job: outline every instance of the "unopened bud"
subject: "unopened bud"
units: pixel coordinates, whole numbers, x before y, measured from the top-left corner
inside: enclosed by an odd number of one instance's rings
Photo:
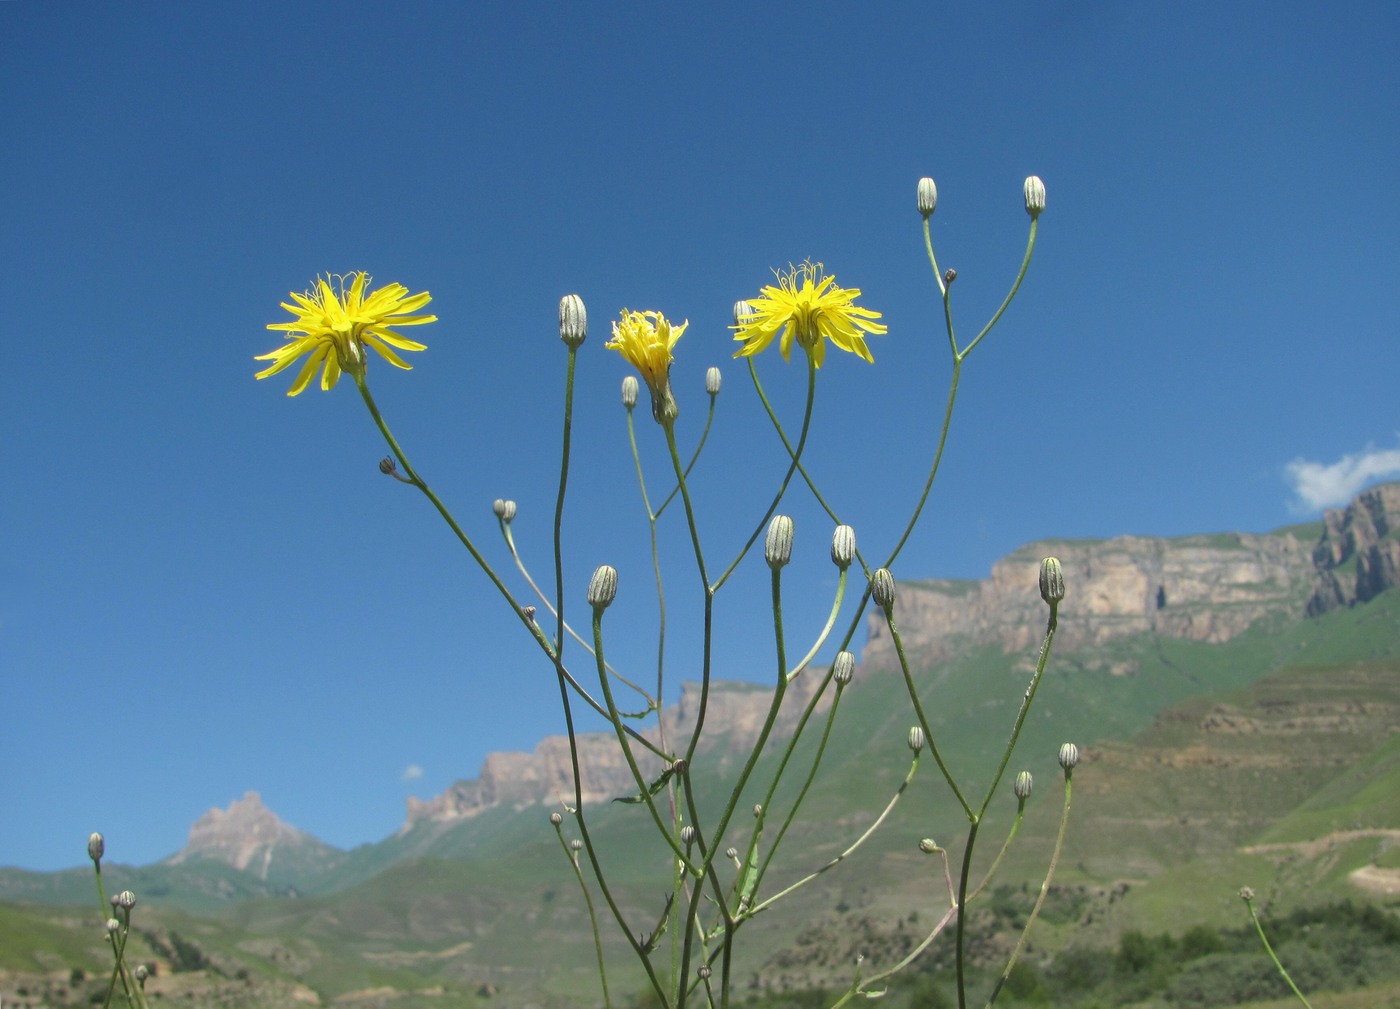
[[[516,515],[517,509],[516,503],[512,500],[496,499],[493,503],[493,511],[496,516],[508,525]]]
[[[936,185],[932,178],[924,177],[919,180],[917,186],[917,201],[918,209],[922,216],[927,218],[935,211],[938,197]]]
[[[705,387],[708,394],[714,396],[720,392],[722,380],[722,373],[718,367],[712,366],[707,369],[705,381]]]
[[[769,525],[765,541],[765,555],[768,565],[775,570],[784,566],[790,562],[794,533],[794,525],[791,517],[783,515],[775,515]]]
[[[697,969],[697,976],[703,980],[710,978],[712,974],[712,967],[708,964],[701,964]]]
[[[392,475],[396,473],[397,469],[396,461],[392,457],[386,456],[378,464],[380,472],[385,475]]]
[[[581,850],[583,847],[583,842],[579,839],[573,839],[570,843],[571,849],[576,852]]]
[[[673,773],[682,775],[686,773],[688,766],[686,759],[682,757],[676,759],[670,763],[669,768]]]
[[[892,611],[895,599],[895,583],[892,575],[887,568],[879,568],[874,573],[871,580],[872,596],[877,605],[888,613]]]
[[[1041,596],[1046,603],[1053,606],[1059,603],[1065,597],[1065,585],[1061,563],[1056,557],[1046,557],[1041,564],[1039,578],[1039,587]]]
[[[1255,898],[1255,892],[1250,886],[1240,888],[1239,895],[1243,901],[1250,902]]]
[[[1025,181],[1023,188],[1026,212],[1034,219],[1045,209],[1046,201],[1046,189],[1041,179],[1037,176],[1030,176]]]
[[[537,611],[535,605],[527,605],[522,607],[522,611],[529,622],[534,623],[535,619],[535,615]]]
[[[753,308],[748,301],[745,300],[735,301],[733,308],[733,314],[735,325],[740,326],[744,325],[755,312]]]
[[[944,278],[945,286],[949,285],[957,279],[957,270],[950,268],[944,271]]]
[[[680,832],[680,838],[682,842],[687,845],[693,844],[696,839],[696,829],[691,825],[685,825]]]
[[[831,549],[831,559],[840,569],[844,570],[850,566],[854,559],[856,551],[856,539],[854,529],[847,525],[838,525],[833,534]]]
[[[617,590],[618,575],[616,569],[608,565],[600,565],[593,574],[590,580],[586,597],[590,606],[597,610],[606,608],[614,601]]]
[[[137,965],[133,973],[137,981],[143,985],[149,974],[149,970],[145,964]]]
[[[622,380],[621,394],[624,407],[630,411],[636,406],[639,393],[639,381],[634,375],[628,375]]]
[[[851,681],[856,660],[854,654],[848,651],[840,651],[835,657],[832,668],[833,676],[838,685],[844,686]]]
[[[105,852],[105,841],[103,835],[97,832],[92,832],[89,837],[87,846],[87,850],[90,858],[95,864],[100,862]]]
[[[105,924],[105,930],[109,933],[117,933],[120,929],[120,922],[115,918],[108,918]]]
[[[920,840],[918,847],[923,852],[929,854],[937,853],[941,847],[931,838],[925,838]]]
[[[1029,797],[1032,791],[1033,781],[1031,773],[1023,770],[1016,775],[1013,784],[1013,791],[1017,798],[1023,800]]]
[[[1064,770],[1068,771],[1073,769],[1079,761],[1080,756],[1078,747],[1072,743],[1065,743],[1059,748],[1058,755],[1058,761]]]
[[[117,905],[129,911],[135,906],[136,900],[135,894],[129,890],[125,890],[118,893],[116,901]]]
[[[562,824],[563,818],[561,814],[557,811],[551,813],[549,819],[551,824],[557,827]]]
[[[925,734],[923,728],[919,726],[914,726],[909,729],[907,737],[907,745],[916,754],[921,751],[925,744]]]
[[[585,341],[587,326],[585,305],[577,294],[570,294],[561,299],[559,307],[559,323],[561,340],[573,349],[579,346]]]
[[[738,855],[737,848],[731,846],[726,849],[725,854],[727,858],[736,859]]]
[[[763,812],[763,808],[762,804],[754,804],[752,808],[752,814],[755,818],[761,816]]]

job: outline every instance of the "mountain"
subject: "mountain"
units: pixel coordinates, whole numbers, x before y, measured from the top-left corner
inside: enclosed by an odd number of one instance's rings
[[[1039,541],[997,562],[989,579],[900,581],[895,609],[912,676],[947,762],[974,793],[990,775],[1021,697],[1046,620],[1036,583],[1041,556],[1060,557],[1068,586],[1050,666],[1012,765],[1035,771],[1037,795],[1000,872],[1008,887],[1037,886],[1058,825],[1056,748],[1070,738],[1083,750],[1068,844],[1055,889],[1065,903],[1034,936],[1041,953],[1078,941],[1112,944],[1124,928],[1176,931],[1238,919],[1237,887],[1248,882],[1278,911],[1325,899],[1383,900],[1400,872],[1400,592],[1395,592],[1400,483],[1373,488],[1319,522],[1266,533]],[[545,817],[572,794],[565,740],[548,736],[530,753],[492,753],[477,774],[428,801],[410,800],[403,828],[380,842],[343,853],[282,822],[252,793],[199,819],[184,850],[155,866],[103,868],[110,886],[136,889],[154,917],[151,950],[196,947],[229,978],[244,974],[310,987],[323,998],[388,999],[376,991],[445,990],[472,1005],[478,991],[554,992],[534,1004],[575,1005],[578,990],[592,991],[592,949],[568,855]],[[869,953],[872,968],[909,938],[897,930],[939,899],[916,840],[931,835],[956,849],[961,815],[931,767],[856,856],[762,917],[762,943],[734,969],[793,985],[839,979],[857,954]],[[873,613],[860,667],[840,703],[819,776],[785,839],[787,863],[773,874],[773,891],[832,859],[880,813],[908,769],[909,702],[884,619]],[[609,801],[636,791],[608,733],[583,736],[591,830],[625,918],[639,924],[657,919],[656,853],[639,842],[646,808]],[[734,751],[752,741],[770,693],[761,685],[715,683],[706,720],[715,736],[690,769],[702,810],[734,778]],[[0,899],[26,902],[16,914],[36,935],[71,926],[53,904],[91,901],[91,873],[39,874],[0,870]],[[691,684],[651,731],[676,739],[693,721],[699,689]],[[786,734],[819,677],[795,679],[779,730]],[[998,802],[988,810],[986,837],[1006,829],[1011,811]]]

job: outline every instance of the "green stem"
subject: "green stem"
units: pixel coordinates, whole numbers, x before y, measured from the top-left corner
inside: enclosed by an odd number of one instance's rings
[[[568,479],[571,447],[571,425],[577,348],[577,344],[569,343],[568,354],[560,472],[554,520],[553,546],[556,589],[556,599],[554,608],[557,624],[554,648],[555,655],[562,660],[565,630],[562,548],[562,520]]]
[[[1309,1002],[1292,979],[1282,964],[1269,942],[1254,908],[1252,898],[1246,896],[1245,901],[1248,912],[1264,947],[1275,967],[1298,999],[1306,1006],[1311,1009]]]

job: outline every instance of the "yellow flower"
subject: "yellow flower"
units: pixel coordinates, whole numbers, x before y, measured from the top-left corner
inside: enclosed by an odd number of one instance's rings
[[[428,292],[410,295],[406,287],[395,282],[366,295],[365,290],[371,278],[361,270],[346,276],[318,277],[313,289],[302,294],[289,293],[295,304],[282,303],[282,307],[297,317],[292,321],[267,325],[267,329],[285,331],[288,342],[270,353],[254,358],[274,362],[255,376],[260,380],[282,371],[304,355],[308,356],[287,394],[293,397],[305,389],[318,367],[322,368],[321,387],[326,391],[334,387],[344,370],[358,376],[365,372],[364,346],[369,346],[392,365],[404,369],[411,369],[391,348],[421,352],[426,346],[402,337],[390,327],[436,322],[436,315],[411,315],[432,300]],[[339,291],[332,288],[331,279],[336,280]]]
[[[822,264],[808,261],[785,272],[777,272],[778,286],[764,286],[761,297],[750,301],[751,314],[737,324],[735,340],[746,343],[734,356],[751,356],[764,350],[781,330],[780,347],[785,360],[789,360],[794,340],[811,354],[815,367],[820,368],[825,357],[825,344],[828,339],[840,349],[856,354],[868,362],[874,361],[865,343],[865,334],[885,334],[886,325],[867,321],[880,318],[881,314],[852,304],[862,291],[836,286],[834,276],[824,276]]]
[[[679,411],[670,390],[669,373],[673,358],[672,351],[688,325],[688,320],[675,326],[657,311],[637,312],[623,309],[620,320],[612,323],[613,337],[604,346],[616,350],[637,369],[651,392],[654,418],[663,423],[675,419]]]

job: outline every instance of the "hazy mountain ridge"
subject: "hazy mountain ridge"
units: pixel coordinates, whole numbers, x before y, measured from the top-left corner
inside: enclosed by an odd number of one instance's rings
[[[991,577],[981,581],[925,580],[899,583],[899,625],[906,650],[925,666],[943,662],[971,645],[995,644],[1005,652],[1032,655],[1044,626],[1044,605],[1034,589],[1041,557],[1059,556],[1069,590],[1062,605],[1057,648],[1061,654],[1142,634],[1209,643],[1227,642],[1267,617],[1291,621],[1365,601],[1397,583],[1400,555],[1400,486],[1399,482],[1369,488],[1344,509],[1326,511],[1319,538],[1315,526],[1289,527],[1265,534],[1233,533],[1164,537],[1125,536],[1107,540],[1044,540],[1025,545],[993,565]],[[572,800],[573,782],[566,736],[547,736],[532,753],[489,753],[476,779],[461,779],[430,801],[410,797],[399,839],[420,827],[441,827],[471,819],[488,810],[554,806]],[[307,868],[339,852],[275,818],[252,794],[226,811],[210,810],[192,829],[189,845],[168,860],[172,865],[203,857],[266,876],[278,860]],[[769,692],[748,683],[713,683],[709,710],[710,748],[743,749],[757,737]],[[585,803],[604,802],[636,790],[610,731],[579,735]],[[868,641],[862,653],[861,671],[872,674],[898,668],[884,618],[876,611],[868,617]],[[680,701],[662,712],[667,739],[681,739],[693,722],[700,685],[686,683]],[[789,730],[820,678],[803,676],[794,681],[778,725],[779,733]],[[1133,673],[1133,661],[1113,662],[1112,673]],[[642,767],[645,775],[659,774],[662,765],[653,758]]]

